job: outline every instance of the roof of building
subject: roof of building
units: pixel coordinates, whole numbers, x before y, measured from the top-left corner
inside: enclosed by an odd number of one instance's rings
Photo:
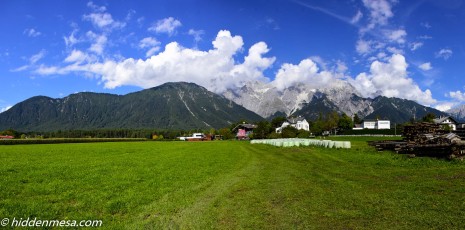
[[[457,121],[453,118],[449,116],[444,116],[446,117],[442,117],[434,119],[433,118],[433,122],[437,124],[439,123],[443,123],[445,120],[450,119],[452,122],[457,123]]]
[[[232,130],[235,130],[239,128],[252,129],[256,128],[257,126],[258,125],[250,124],[239,124]]]
[[[292,124],[295,124],[300,121],[301,122],[305,120],[305,118],[300,116],[298,117],[291,117],[287,118],[287,121]]]
[[[369,122],[384,121],[391,121],[387,119],[365,119],[361,122]]]

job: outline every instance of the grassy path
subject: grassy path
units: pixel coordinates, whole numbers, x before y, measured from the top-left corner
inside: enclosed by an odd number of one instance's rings
[[[351,150],[324,149],[315,147],[283,149],[264,145],[251,145],[246,142],[222,142],[200,143],[171,142],[66,144],[48,145],[0,146],[0,217],[56,219],[102,219],[106,229],[167,229],[235,229],[239,228],[260,229],[465,229],[465,163],[425,158],[408,159],[404,156],[388,153],[378,153],[367,147],[364,141],[353,141]]]

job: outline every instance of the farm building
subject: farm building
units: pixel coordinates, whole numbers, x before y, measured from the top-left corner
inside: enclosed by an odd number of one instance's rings
[[[390,120],[370,120],[366,119],[368,120],[363,120],[363,122],[355,127],[354,130],[367,129],[390,129]]]
[[[309,124],[305,118],[298,116],[300,117],[294,118],[288,118],[281,126],[281,127],[276,128],[276,133],[281,133],[283,128],[288,127],[286,126],[291,126],[299,130],[302,130],[309,131]]]
[[[3,136],[0,136],[0,139],[11,139],[15,138],[12,136],[7,135]]]
[[[452,117],[446,116],[444,117],[442,117],[434,119],[433,122],[436,124],[447,125],[453,130],[457,130],[457,128],[458,122],[454,119]]]
[[[236,137],[238,140],[249,139],[249,137],[253,132],[253,128],[254,130],[257,126],[253,124],[247,124],[243,123],[245,124],[240,124],[236,126],[233,130],[233,132],[236,132]]]

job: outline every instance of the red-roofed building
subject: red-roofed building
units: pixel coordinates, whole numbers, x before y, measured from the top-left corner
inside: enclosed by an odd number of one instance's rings
[[[7,135],[5,136],[0,136],[0,139],[12,139],[15,137]]]

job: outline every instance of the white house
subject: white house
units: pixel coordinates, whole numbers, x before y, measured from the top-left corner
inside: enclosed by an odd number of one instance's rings
[[[309,124],[306,120],[305,118],[298,116],[300,117],[294,118],[288,118],[281,126],[281,127],[276,128],[276,133],[281,133],[283,128],[288,127],[286,126],[291,126],[299,130],[302,130],[309,131]]]
[[[434,123],[444,125],[449,125],[449,126],[452,130],[456,130],[457,128],[457,124],[458,124],[456,120],[451,117],[447,116],[443,117],[442,117],[434,119],[433,120]]]
[[[375,120],[364,120],[362,123],[362,128],[367,129],[375,129],[376,127],[376,125],[377,121]]]
[[[364,120],[360,126],[359,124],[356,128],[352,128],[355,130],[366,129],[390,129],[390,120]]]
[[[390,120],[377,120],[377,129],[390,129],[391,125],[390,124]]]

